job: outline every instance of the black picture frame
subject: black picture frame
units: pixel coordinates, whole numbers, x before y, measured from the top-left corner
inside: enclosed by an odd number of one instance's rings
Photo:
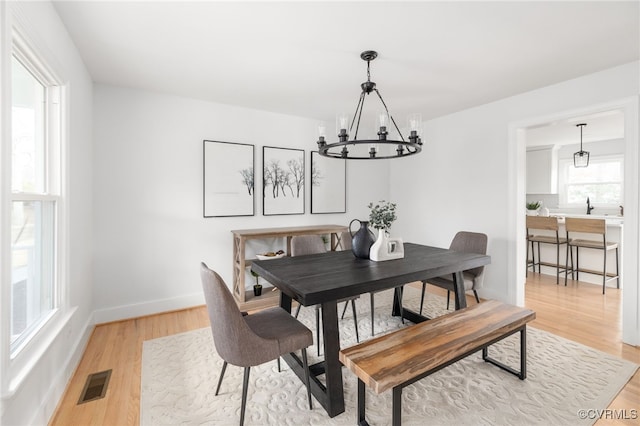
[[[241,143],[203,140],[203,218],[218,217],[251,216],[255,215],[255,145]]]
[[[305,214],[305,157],[304,150],[297,149],[263,146],[263,216]]]
[[[325,157],[320,155],[318,151],[311,151],[310,156],[311,161],[310,176],[311,214],[346,213],[346,160]]]

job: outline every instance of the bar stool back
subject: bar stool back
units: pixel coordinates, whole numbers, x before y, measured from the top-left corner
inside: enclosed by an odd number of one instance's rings
[[[575,279],[579,279],[579,272],[584,272],[603,276],[603,294],[605,294],[606,282],[615,279],[617,282],[617,288],[620,288],[619,270],[618,243],[606,241],[606,220],[600,219],[566,218],[565,224],[567,236],[569,243],[567,249],[568,253],[566,268],[570,257],[571,261],[571,267],[570,269],[573,280],[575,271]],[[583,269],[579,267],[579,248],[597,249],[603,251],[603,267],[602,271]],[[616,260],[616,274],[607,272],[607,254],[609,250],[615,250]],[[598,235],[598,239],[590,239],[570,238],[570,233],[585,233]],[[573,257],[573,247],[575,247],[576,255],[576,262],[574,268]],[[565,275],[565,286],[566,284],[566,273]]]
[[[530,264],[533,268],[533,272],[535,272],[535,266],[538,265],[538,272],[541,273],[541,265],[548,266],[556,268],[556,284],[559,284],[559,275],[561,271],[565,273],[565,286],[566,282],[567,269],[566,262],[563,268],[560,263],[560,245],[567,244],[567,238],[560,238],[558,221],[557,217],[526,216],[527,240],[527,275]],[[552,244],[556,246],[556,262],[554,263],[541,261],[540,248],[540,243],[545,244]],[[536,230],[553,231],[555,235],[536,234],[531,231]],[[532,260],[529,262],[529,245],[531,245],[532,256]],[[535,260],[535,245],[537,243],[538,261]]]

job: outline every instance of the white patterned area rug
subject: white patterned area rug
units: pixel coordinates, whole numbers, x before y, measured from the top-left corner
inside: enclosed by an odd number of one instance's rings
[[[636,371],[638,365],[528,326],[527,337],[527,377],[524,381],[482,360],[480,354],[475,354],[403,389],[402,420],[404,425],[592,425],[595,420],[581,418],[581,410],[605,409]],[[215,351],[210,328],[198,330],[146,341],[143,345],[141,391],[141,425],[239,425],[243,368],[229,365],[219,395],[213,396],[223,361]],[[245,425],[356,425],[356,399],[357,379],[349,370],[343,369],[346,411],[331,419],[314,398],[314,410],[309,410],[304,385],[282,361],[282,372],[278,372],[275,360],[251,369]],[[386,425],[391,423],[391,391],[376,395],[367,388],[367,419],[371,425]],[[376,294],[376,335],[403,327],[398,318],[390,316],[391,291]],[[519,333],[491,347],[489,355],[519,369]],[[358,302],[358,324],[361,341],[371,338],[371,324],[368,295],[364,295]],[[349,308],[344,319],[340,320],[342,348],[355,344],[354,321]],[[446,313],[446,300],[428,293],[424,312],[434,317]],[[405,292],[404,304],[418,310],[420,291],[409,287]],[[316,330],[314,308],[302,308],[299,318],[312,330]],[[310,362],[317,361],[315,346],[309,349]]]

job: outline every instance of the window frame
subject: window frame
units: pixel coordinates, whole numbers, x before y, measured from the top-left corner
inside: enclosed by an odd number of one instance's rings
[[[12,181],[12,143],[7,143],[2,149],[0,159],[4,170],[1,177],[3,194],[0,216],[2,220],[0,234],[11,237],[11,208],[14,201],[31,201],[54,202],[52,270],[53,287],[52,292],[53,308],[38,320],[35,327],[27,328],[28,336],[15,346],[11,344],[11,316],[12,255],[11,238],[3,238],[0,263],[2,286],[2,300],[0,308],[0,319],[3,323],[0,329],[0,379],[0,393],[4,399],[13,395],[71,318],[75,309],[71,309],[68,298],[68,219],[67,215],[68,207],[68,115],[69,108],[68,83],[64,83],[51,66],[53,57],[43,54],[49,52],[36,49],[33,42],[14,24],[8,32],[11,36],[1,52],[5,65],[2,70],[2,90],[4,99],[12,99],[12,57],[16,58],[33,76],[45,86],[45,167],[44,174],[45,186],[42,192],[13,192]],[[2,137],[8,141],[12,141],[12,101],[2,104]]]
[[[591,202],[592,205],[599,208],[619,208],[619,205],[623,204],[624,196],[624,154],[614,154],[610,155],[591,156],[589,163],[591,165],[595,163],[607,163],[616,162],[620,164],[620,181],[594,182],[592,184],[604,184],[619,183],[621,186],[620,192],[621,198],[618,202],[612,203]],[[558,186],[559,204],[559,208],[582,208],[587,200],[576,203],[568,203],[568,187],[570,184],[567,180],[567,171],[570,167],[574,167],[573,158],[564,158],[559,160]]]

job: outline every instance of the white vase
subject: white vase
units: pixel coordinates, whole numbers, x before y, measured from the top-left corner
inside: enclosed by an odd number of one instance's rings
[[[378,237],[370,249],[369,256],[370,260],[377,261],[383,261],[401,258],[405,257],[404,256],[403,243],[402,239],[396,238],[389,238],[389,237],[384,229],[378,229]]]
[[[538,216],[538,212],[537,208],[536,210],[531,210],[527,209],[527,211],[526,211],[528,216]]]

